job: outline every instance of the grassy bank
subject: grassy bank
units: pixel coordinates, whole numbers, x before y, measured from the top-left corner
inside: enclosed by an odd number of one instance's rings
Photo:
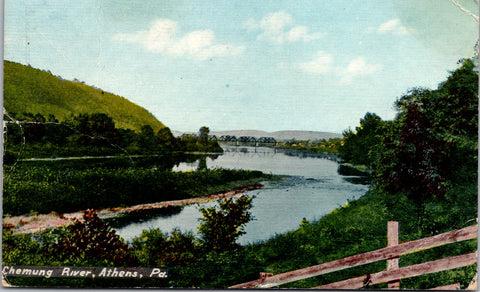
[[[256,259],[260,271],[276,274],[281,273],[343,258],[348,256],[382,248],[387,246],[387,221],[394,220],[400,222],[400,242],[418,239],[475,224],[475,220],[468,222],[471,218],[476,218],[477,214],[476,206],[468,203],[476,200],[476,185],[470,184],[451,189],[443,201],[431,201],[421,210],[413,206],[406,197],[391,198],[372,188],[365,196],[333,211],[316,222],[303,221],[297,230],[283,234],[265,242],[246,247],[247,253]],[[476,265],[444,272],[402,280],[401,285],[402,289],[425,289],[459,282],[465,288],[476,273]],[[386,260],[376,263],[307,279],[284,285],[291,288],[307,288],[386,270]],[[477,239],[461,243],[453,244],[400,257],[400,267],[475,251],[477,247]],[[375,288],[385,288],[384,284]],[[396,203],[391,203],[392,198]],[[444,211],[449,209],[450,213]]]
[[[267,179],[269,176],[257,171],[231,170],[221,169],[185,172],[175,172],[151,168],[109,167],[71,168],[60,168],[47,164],[28,167],[24,164],[17,166],[4,183],[3,212],[7,215],[20,215],[30,213],[48,213],[52,211],[63,213],[92,208],[98,209],[164,201],[191,198],[225,190]]]

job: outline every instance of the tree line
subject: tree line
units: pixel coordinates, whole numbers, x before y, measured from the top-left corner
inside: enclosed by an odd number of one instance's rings
[[[187,137],[175,138],[168,127],[164,127],[155,132],[150,125],[144,125],[139,132],[129,129],[117,128],[112,118],[104,113],[81,114],[74,116],[68,121],[59,122],[57,118],[51,113],[46,117],[40,114],[24,113],[20,114],[12,113],[3,117],[7,122],[6,129],[7,135],[5,141],[5,163],[11,163],[21,151],[22,157],[46,157],[98,155],[153,154],[192,151],[215,152],[223,152],[217,142],[202,137],[202,131],[208,127],[202,127],[198,134]]]

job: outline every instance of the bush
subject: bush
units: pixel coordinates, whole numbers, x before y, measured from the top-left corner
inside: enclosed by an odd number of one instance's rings
[[[138,263],[133,255],[131,250],[115,232],[115,231],[102,221],[94,211],[88,210],[83,214],[83,222],[77,219],[75,223],[67,227],[65,232],[57,239],[57,242],[47,247],[46,254],[51,257],[59,259],[65,265],[92,266],[134,266]]]
[[[140,264],[144,266],[157,267],[166,267],[182,265],[188,265],[198,261],[201,253],[198,243],[192,234],[183,234],[178,230],[174,230],[171,235],[165,235],[157,228],[154,229],[144,230],[140,236],[135,238],[132,243],[135,254],[139,260]]]
[[[206,250],[212,250],[216,252],[222,252],[236,249],[239,245],[235,242],[239,236],[245,233],[244,229],[245,224],[249,222],[251,218],[250,210],[252,197],[242,196],[237,199],[229,198],[220,202],[219,206],[220,210],[214,207],[210,208],[200,208],[203,218],[198,229],[202,236],[202,242]]]

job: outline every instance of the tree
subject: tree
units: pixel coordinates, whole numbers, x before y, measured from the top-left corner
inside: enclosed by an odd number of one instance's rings
[[[168,127],[164,127],[159,130],[156,135],[160,143],[170,149],[173,149],[177,144],[177,140],[173,135],[171,131]]]
[[[203,218],[198,229],[202,237],[202,241],[205,249],[220,252],[236,249],[238,245],[236,241],[238,237],[245,233],[244,229],[246,223],[250,222],[251,216],[250,210],[252,197],[242,196],[237,199],[229,198],[219,203],[219,211],[216,207],[206,208],[200,208]]]
[[[434,121],[434,125],[436,129],[443,134],[447,134],[459,136],[460,135],[476,139],[478,132],[478,92],[479,80],[478,72],[472,60],[466,59],[462,61],[462,66],[451,74],[446,81],[440,84],[436,95],[427,97],[424,101],[424,108]]]
[[[422,112],[426,115],[430,122],[433,130],[440,135],[459,136],[472,137],[474,140],[478,133],[478,72],[473,61],[469,59],[461,60],[462,65],[449,76],[445,82],[440,83],[437,90],[432,90],[421,88],[416,88],[409,90],[409,92],[396,101],[395,105],[400,118],[406,115],[408,106],[416,104]]]
[[[202,126],[199,130],[199,139],[201,144],[206,145],[208,144],[208,135],[210,131],[208,127],[204,126]]]
[[[382,132],[384,124],[380,117],[373,113],[367,113],[360,121],[360,126],[356,128],[356,133],[350,130],[343,133],[344,137],[344,145],[339,149],[341,157],[347,162],[350,162],[355,164],[364,165],[371,167],[373,163],[374,150],[380,142],[381,138],[380,136]]]
[[[102,113],[94,113],[92,114],[81,114],[75,117],[74,118],[74,124],[77,130],[83,134],[85,134],[78,139],[78,142],[84,145],[111,146],[109,144],[118,144],[121,140],[112,118],[106,114]]]
[[[115,123],[111,117],[103,113],[95,113],[91,114],[81,114],[75,117],[74,118],[74,123],[76,127],[80,132],[85,134],[95,136],[107,136],[115,131]]]
[[[409,197],[418,202],[422,202],[424,198],[434,196],[440,197],[444,195],[446,191],[445,185],[447,168],[445,163],[446,143],[435,136],[429,119],[420,109],[417,104],[408,105],[404,124],[401,132],[399,150],[397,157],[397,164],[393,167],[389,185],[389,189],[394,192],[399,191],[406,192]]]
[[[141,131],[137,138],[137,143],[138,145],[142,150],[151,149],[157,146],[155,142],[155,136],[153,128],[149,125],[144,125],[141,127]]]
[[[57,123],[59,122],[57,118],[56,119],[55,115],[51,114],[48,114],[48,122]]]
[[[379,176],[381,182],[389,192],[403,192],[419,204],[423,203],[427,198],[444,196],[450,184],[455,183],[463,183],[467,180],[476,180],[478,140],[478,74],[475,69],[474,63],[470,60],[463,60],[461,67],[451,73],[447,80],[439,85],[438,89],[432,90],[421,88],[414,88],[396,102],[396,107],[399,112],[389,135],[384,135],[383,143],[384,149],[381,160],[376,165],[389,165],[383,168]]]
[[[153,128],[149,125],[145,125],[141,127],[141,135],[145,136],[146,137],[152,137],[154,136],[154,132]]]
[[[402,144],[404,148],[410,143],[410,147],[416,147],[417,156],[424,151],[422,159],[425,166],[421,168],[415,167],[409,171],[418,175],[424,171],[429,170],[428,179],[424,180],[424,184],[428,181],[432,186],[427,188],[431,194],[439,195],[445,192],[445,187],[440,187],[439,182],[455,180],[460,183],[468,178],[477,173],[478,129],[478,72],[473,61],[469,59],[461,60],[461,66],[449,75],[446,81],[441,83],[437,90],[420,89],[416,88],[398,100],[396,104],[400,112],[399,117],[405,126],[402,133]],[[402,151],[404,165],[413,164],[406,160],[414,158]],[[419,134],[418,141],[414,141],[414,136]],[[413,134],[407,138],[407,131]]]

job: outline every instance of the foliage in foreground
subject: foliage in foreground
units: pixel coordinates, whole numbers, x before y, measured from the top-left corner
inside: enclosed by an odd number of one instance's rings
[[[371,190],[361,198],[333,211],[316,222],[303,221],[298,230],[279,235],[273,239],[246,247],[248,253],[256,259],[261,271],[276,274],[335,260],[387,246],[387,221],[391,220],[400,221],[400,242],[417,239],[464,227],[475,222],[465,223],[476,214],[476,206],[468,206],[471,201],[476,200],[475,185],[467,193],[463,187],[448,192],[449,201],[431,203],[428,207],[428,212],[422,213],[423,222],[429,224],[419,225],[415,207],[406,196],[397,199],[396,205],[392,206],[386,202],[390,198],[374,189]],[[446,272],[438,273],[433,276],[425,276],[402,280],[400,285],[404,289],[424,289],[459,282],[466,287],[476,274],[476,266],[472,266]],[[375,263],[307,279],[284,285],[290,288],[307,288],[386,270],[386,261]],[[475,251],[477,247],[477,240],[466,241],[400,257],[400,265],[404,266]],[[256,280],[257,275],[249,280]]]
[[[252,197],[241,196],[237,201],[230,200],[230,199],[220,202],[218,211],[217,208],[202,208],[201,211],[203,218],[198,229],[202,236],[202,242],[207,250],[212,250],[216,252],[222,252],[236,249],[239,247],[236,241],[241,235],[245,234],[244,227],[251,219],[251,213],[248,211],[251,207]]]
[[[74,223],[66,228],[64,233],[52,244],[47,245],[45,251],[46,256],[52,258],[57,258],[66,266],[102,266],[108,266],[113,264],[115,266],[129,266],[136,265],[138,261],[132,256],[129,246],[107,225],[102,221],[94,211],[89,210],[84,213],[82,221],[76,219]]]
[[[205,214],[219,212],[225,215],[221,217],[203,217],[203,227],[198,230],[203,237],[199,239],[176,230],[169,234],[164,234],[158,229],[144,230],[140,237],[135,238],[129,247],[118,235],[92,211],[86,211],[82,220],[66,227],[50,230],[34,236],[25,234],[13,235],[7,229],[3,235],[4,265],[103,267],[169,267],[171,270],[169,279],[147,279],[143,281],[120,279],[99,279],[25,278],[7,277],[13,285],[47,287],[64,286],[66,282],[73,287],[119,287],[123,286],[184,287],[222,287],[229,281],[240,278],[244,271],[237,269],[239,265],[246,265],[250,269],[254,266],[235,242],[241,232],[234,236],[230,234],[223,234],[224,238],[210,238],[213,227],[222,225],[228,230],[236,229],[243,230],[244,225],[249,221],[250,215],[249,211],[251,198],[243,196],[236,199],[230,198],[223,200],[221,211],[211,208],[202,210]],[[218,241],[230,243],[221,247],[222,249],[217,248]],[[219,274],[224,275],[224,278],[219,278]],[[223,272],[213,272],[217,269]]]

